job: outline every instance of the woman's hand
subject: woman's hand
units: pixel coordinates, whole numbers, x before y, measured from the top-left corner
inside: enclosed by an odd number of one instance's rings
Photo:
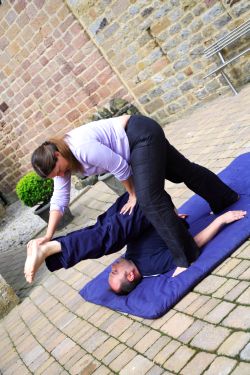
[[[126,214],[128,211],[129,215],[132,213],[133,209],[136,204],[137,200],[136,195],[131,195],[130,193],[128,201],[122,208],[120,212],[122,214]]]
[[[27,247],[29,247],[32,241],[36,241],[37,244],[40,245],[50,241],[52,239],[46,236],[43,237],[37,238],[32,240],[28,242]]]

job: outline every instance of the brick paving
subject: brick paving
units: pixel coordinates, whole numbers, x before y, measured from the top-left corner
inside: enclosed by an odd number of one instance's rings
[[[27,286],[22,275],[23,264],[25,256],[25,247],[7,251],[1,259],[1,272],[8,282],[12,281],[23,301],[0,322],[0,373],[5,375],[16,374],[82,374],[92,374],[96,375],[115,374],[127,375],[136,374],[152,374],[214,375],[221,374],[244,375],[250,373],[250,299],[249,270],[250,244],[248,240],[228,259],[196,287],[165,315],[157,320],[149,320],[123,314],[84,301],[78,294],[80,288],[107,266],[118,255],[82,262],[70,270],[61,270],[52,274],[43,268],[34,287]],[[169,125],[165,128],[168,138],[188,157],[218,172],[238,155],[250,151],[249,109],[250,93],[250,85],[244,87],[237,97],[232,96],[218,97],[214,102],[206,103],[188,116]],[[63,232],[71,231],[93,222],[98,214],[102,212],[117,198],[101,181],[79,198],[71,207],[76,219]],[[192,195],[182,184],[178,186],[167,182],[167,187],[177,207]]]

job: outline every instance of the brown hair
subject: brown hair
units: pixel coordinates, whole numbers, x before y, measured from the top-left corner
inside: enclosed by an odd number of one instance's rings
[[[50,174],[55,167],[57,160],[55,153],[56,151],[60,152],[63,157],[68,161],[70,166],[70,170],[74,172],[81,170],[81,165],[79,161],[75,157],[71,151],[68,145],[63,138],[53,138],[48,141],[46,141],[34,151],[31,158],[31,162],[33,167],[35,171],[40,177],[45,178]]]

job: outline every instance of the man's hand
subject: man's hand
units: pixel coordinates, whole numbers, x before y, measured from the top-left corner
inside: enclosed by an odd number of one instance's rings
[[[238,210],[236,211],[228,211],[217,218],[222,221],[220,222],[223,224],[229,224],[233,222],[241,219],[244,218],[247,213],[247,211]]]
[[[188,268],[182,267],[177,267],[172,276],[173,277],[175,277],[186,270]]]
[[[122,208],[120,212],[122,214],[126,214],[128,211],[129,215],[132,213],[133,209],[136,204],[137,200],[136,195],[131,195],[130,193],[128,201]]]
[[[180,219],[184,219],[188,218],[189,215],[188,214],[184,214],[180,213],[179,215],[178,213],[178,217],[182,218]]]
[[[198,247],[202,247],[216,235],[224,225],[243,219],[247,213],[246,211],[238,210],[236,211],[229,211],[225,213],[218,217],[204,229],[194,237],[194,239]]]

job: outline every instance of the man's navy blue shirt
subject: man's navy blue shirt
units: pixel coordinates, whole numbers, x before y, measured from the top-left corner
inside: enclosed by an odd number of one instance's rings
[[[167,247],[165,243],[155,230],[153,226],[150,225],[138,238],[134,239],[127,244],[127,250],[125,254],[125,258],[133,261],[139,270],[142,276],[147,276],[164,273],[176,267],[172,256]]]

